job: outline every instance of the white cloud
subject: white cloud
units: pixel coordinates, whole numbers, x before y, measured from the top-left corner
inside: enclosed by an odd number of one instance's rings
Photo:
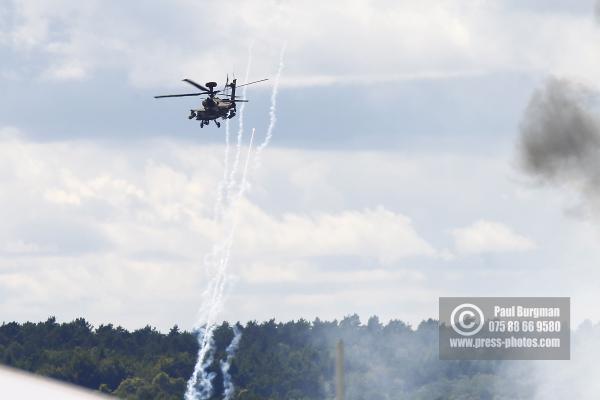
[[[383,2],[374,3],[355,0],[342,2],[268,2],[257,0],[240,3],[200,3],[194,0],[160,1],[145,5],[143,13],[138,7],[121,2],[71,1],[51,2],[14,0],[15,7],[8,19],[13,22],[0,35],[16,49],[33,51],[48,57],[45,75],[63,79],[81,79],[107,67],[124,69],[134,84],[145,86],[173,85],[183,76],[220,77],[224,70],[236,69],[238,73],[244,68],[248,44],[254,40],[254,69],[256,76],[271,74],[276,67],[279,50],[284,41],[288,42],[285,85],[316,85],[414,79],[433,79],[499,71],[540,71],[579,76],[592,81],[599,77],[600,56],[597,46],[600,35],[593,22],[591,6],[588,15],[553,12],[535,12],[533,8],[504,6],[500,3],[462,0]],[[206,18],[199,24],[198,15],[222,15],[226,18]]]
[[[402,258],[414,256],[434,256],[435,252],[431,245],[418,235],[408,218],[380,207],[358,211],[347,211],[331,214],[322,213],[314,216],[293,214],[286,214],[279,218],[274,218],[248,203],[240,212],[245,223],[240,228],[240,246],[243,251],[261,251],[266,256],[277,254],[292,256],[313,257],[328,255],[345,256],[372,257],[385,264],[392,263]],[[255,230],[260,225],[260,231]]]
[[[83,66],[72,63],[48,67],[49,68],[45,71],[44,76],[49,79],[62,80],[80,80],[86,78],[86,72]]]
[[[319,268],[307,261],[299,261],[288,263],[282,262],[275,264],[267,264],[259,260],[247,265],[242,268],[241,274],[246,281],[252,283],[267,283],[271,284],[292,282],[309,284],[339,283],[343,284],[370,283],[378,284],[385,281],[401,280],[415,284],[422,284],[426,279],[426,275],[413,269],[373,267],[365,269],[353,269],[340,271],[332,268]]]
[[[237,282],[225,309],[224,317],[235,319],[291,318],[306,317],[338,318],[350,312],[408,319],[412,322],[435,315],[438,295],[461,295],[476,286],[479,294],[521,294],[533,288],[527,282],[538,281],[540,295],[555,294],[556,286],[567,292],[583,286],[579,276],[598,277],[597,264],[600,254],[589,252],[597,238],[561,213],[560,199],[553,201],[544,194],[523,196],[522,187],[507,178],[506,156],[430,154],[415,152],[371,152],[294,150],[271,147],[264,154],[262,167],[254,174],[248,196],[239,203],[239,223],[229,271]],[[41,320],[55,314],[61,320],[83,315],[96,323],[111,322],[133,327],[154,324],[164,329],[176,323],[184,327],[193,326],[204,282],[202,259],[223,227],[212,220],[215,189],[222,174],[222,148],[175,141],[143,141],[130,146],[74,141],[37,143],[21,138],[14,129],[0,129],[0,221],[0,312],[6,320]],[[545,251],[508,253],[510,263],[519,266],[516,272],[479,257],[452,257],[446,249],[458,250],[446,229],[485,214],[512,227],[484,221],[456,231],[476,235],[458,252],[526,249],[534,243],[514,232],[525,231],[537,240]],[[586,308],[573,311],[583,317],[594,316],[595,289],[590,286],[577,298]],[[547,267],[544,282],[539,282],[540,266]],[[485,193],[501,192],[492,202]]]
[[[36,244],[22,241],[21,239],[16,241],[8,241],[0,246],[0,253],[4,253],[8,255],[15,254],[25,254],[32,255],[38,253],[46,253],[51,252],[57,250],[51,247],[42,247]]]
[[[480,220],[467,227],[452,230],[451,233],[454,239],[457,252],[463,254],[498,253],[507,252],[524,251],[533,249],[535,245],[533,241],[523,236],[516,233],[509,227],[499,222]]]
[[[39,143],[23,140],[15,129],[3,129],[0,138],[0,177],[4,186],[0,196],[0,217],[3,222],[0,243],[0,295],[11,297],[0,308],[7,317],[41,319],[51,314],[86,315],[93,319],[137,321],[149,318],[159,324],[175,315],[168,313],[131,315],[149,301],[155,308],[167,303],[181,309],[180,317],[188,321],[193,320],[203,282],[202,259],[224,227],[212,221],[214,190],[222,174],[221,148],[155,140],[129,149],[75,141]],[[434,248],[418,234],[410,219],[402,214],[377,205],[356,209],[340,203],[334,210],[313,212],[303,209],[278,215],[247,198],[239,202],[239,220],[232,271],[250,285],[286,282],[303,285],[308,282],[359,281],[367,282],[414,277],[414,272],[399,269],[394,265],[405,259],[437,257]],[[348,267],[338,272],[328,271],[327,264],[319,259],[344,257]],[[318,170],[308,179],[295,179],[292,185],[304,191],[320,180]],[[365,259],[368,265],[357,264],[357,260]],[[311,271],[311,279],[306,278],[306,271]],[[319,196],[306,201],[320,201]]]

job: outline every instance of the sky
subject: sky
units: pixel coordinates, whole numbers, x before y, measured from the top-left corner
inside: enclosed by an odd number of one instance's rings
[[[3,321],[45,320],[51,314],[64,321],[83,316],[95,324],[114,322],[133,329],[149,324],[164,330],[176,324],[189,329],[195,322],[206,277],[202,262],[223,229],[213,218],[216,190],[223,175],[224,127],[201,128],[187,117],[197,98],[153,99],[153,95],[188,92],[182,78],[223,83],[227,73],[242,80],[250,59],[250,80],[271,78],[269,82],[249,87],[244,117],[246,147],[250,128],[256,128],[256,140],[263,141],[268,124],[271,91],[284,45],[284,68],[278,95],[274,135],[257,168],[251,169],[250,186],[240,204],[229,272],[231,282],[222,317],[229,320],[339,319],[349,314],[404,320],[416,325],[424,318],[436,317],[439,296],[571,296],[573,323],[600,319],[597,290],[600,257],[598,220],[577,214],[582,195],[571,187],[540,184],[519,167],[517,146],[521,121],[532,94],[552,76],[577,82],[597,90],[600,73],[600,29],[594,1],[533,0],[493,2],[465,0],[304,2],[276,1],[215,2],[181,0],[148,2],[143,7],[116,1],[1,1],[0,10],[0,314]],[[233,137],[238,129],[238,117],[229,123]]]

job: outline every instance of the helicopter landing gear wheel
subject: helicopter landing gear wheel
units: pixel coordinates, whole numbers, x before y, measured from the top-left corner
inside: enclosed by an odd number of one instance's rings
[[[216,121],[215,121],[215,125],[216,124],[219,129],[221,125],[220,122]]]
[[[200,127],[203,128],[204,126],[204,121],[201,121]]]

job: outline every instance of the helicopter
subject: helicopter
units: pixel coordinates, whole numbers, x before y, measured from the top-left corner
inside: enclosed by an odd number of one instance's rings
[[[200,121],[200,127],[202,128],[213,120],[218,128],[221,124],[216,120],[222,118],[223,120],[233,118],[236,114],[236,102],[248,102],[248,100],[240,99],[236,95],[236,88],[262,82],[269,79],[264,79],[239,85],[238,86],[235,77],[230,84],[228,75],[227,80],[222,90],[215,90],[216,82],[208,82],[203,86],[189,79],[183,79],[183,81],[197,88],[201,92],[193,93],[155,96],[154,98],[182,97],[193,96],[207,95],[198,109],[191,109],[188,119],[195,119]],[[218,93],[222,93],[221,97],[217,96]],[[230,90],[230,93],[226,93]]]

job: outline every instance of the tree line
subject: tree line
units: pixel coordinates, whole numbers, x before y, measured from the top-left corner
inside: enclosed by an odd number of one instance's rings
[[[230,368],[230,373],[236,388],[234,398],[242,400],[314,400],[333,399],[335,395],[334,372],[335,345],[340,338],[345,344],[346,400],[511,399],[532,398],[531,388],[504,374],[501,361],[442,361],[438,359],[437,320],[426,320],[414,328],[398,319],[383,324],[373,316],[364,325],[356,314],[338,321],[304,320],[285,322],[268,321],[259,323],[254,320],[238,327],[242,332],[240,345]],[[187,380],[192,373],[198,348],[197,335],[174,326],[167,334],[149,326],[131,331],[111,324],[94,327],[83,318],[59,324],[52,316],[46,322],[4,323],[0,326],[0,363],[72,383],[127,399],[182,399]],[[223,323],[215,331],[214,360],[209,369],[214,375],[214,399],[222,399],[223,385],[220,362],[226,358],[226,349],[234,335],[231,324]]]

